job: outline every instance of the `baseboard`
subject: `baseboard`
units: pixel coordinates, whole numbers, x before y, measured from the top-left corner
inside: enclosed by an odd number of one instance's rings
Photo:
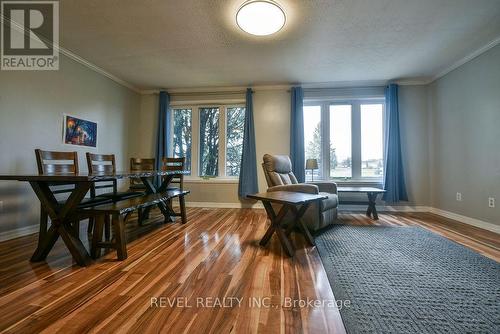
[[[265,208],[263,206],[260,202],[252,204],[248,203],[232,203],[212,202],[186,202],[186,206],[188,207],[205,208],[248,208],[261,209]]]
[[[470,225],[477,227],[494,232],[500,234],[500,226],[487,222],[458,214],[440,209],[431,207],[429,211],[431,213],[447,218],[461,222]]]
[[[430,208],[426,206],[395,206],[381,205],[377,205],[376,208],[378,212],[430,212]],[[367,205],[347,205],[339,204],[339,209],[347,211],[358,211],[363,212],[367,210]]]
[[[3,232],[0,233],[0,242],[20,237],[32,234],[37,233],[39,229],[38,225],[32,225],[30,226],[23,227]]]
[[[425,206],[393,206],[381,205],[376,207],[379,212],[428,212],[447,218],[477,227],[500,234],[500,226],[473,218],[436,208]],[[186,207],[225,208],[246,208],[263,209],[263,205],[260,203],[232,203],[210,202],[187,202]],[[0,232],[0,242],[36,233],[38,232],[38,225],[30,225],[32,226],[23,227],[13,230],[2,232]],[[342,205],[338,206],[340,210],[351,211],[358,211],[362,212],[366,210],[366,205]]]

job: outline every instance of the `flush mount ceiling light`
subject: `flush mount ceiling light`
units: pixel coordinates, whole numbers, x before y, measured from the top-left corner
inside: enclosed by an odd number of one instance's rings
[[[244,31],[250,34],[260,36],[270,35],[276,33],[284,26],[286,18],[284,12],[277,4],[272,1],[258,1],[248,1],[241,6],[236,15],[236,20],[239,27]]]

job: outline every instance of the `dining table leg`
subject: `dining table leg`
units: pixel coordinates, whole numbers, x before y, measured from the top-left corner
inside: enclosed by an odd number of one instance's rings
[[[76,209],[90,189],[91,182],[77,182],[69,197],[63,205],[59,205],[48,183],[44,181],[32,181],[30,184],[41,203],[45,212],[49,217],[51,221],[51,226],[44,235],[39,238],[39,242],[37,248],[31,258],[32,262],[44,261],[60,235],[75,261],[81,266],[85,266],[91,264],[91,259],[86,249],[80,239],[72,224],[74,222]]]
[[[142,177],[141,179],[146,188],[146,193],[150,194],[159,193],[166,191],[173,177],[172,175],[167,175],[163,180],[163,181],[159,187],[156,187],[150,177]],[[158,202],[157,206],[165,217],[165,222],[173,222],[172,218],[175,214],[166,203],[162,202]],[[145,208],[142,215],[146,217],[149,213],[151,207],[147,207],[149,208]]]

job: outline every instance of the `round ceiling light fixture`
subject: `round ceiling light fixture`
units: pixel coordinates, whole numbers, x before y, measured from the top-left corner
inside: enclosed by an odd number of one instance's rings
[[[273,34],[279,31],[284,26],[286,18],[284,12],[281,7],[272,1],[255,0],[257,1],[248,1],[241,6],[236,15],[236,20],[239,27],[244,31],[250,34],[258,36],[264,36]]]

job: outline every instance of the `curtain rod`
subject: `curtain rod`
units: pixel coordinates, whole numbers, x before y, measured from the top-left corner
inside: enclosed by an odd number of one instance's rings
[[[246,90],[226,91],[207,91],[177,92],[169,92],[168,90],[164,90],[172,97],[193,96],[207,95],[209,96],[226,95],[244,95],[246,92]],[[152,94],[157,95],[159,95],[159,91],[157,91],[152,93]],[[254,89],[253,91],[252,89],[251,94],[255,93]]]
[[[197,91],[191,92],[175,92],[169,93],[167,90],[167,94],[168,92],[170,96],[187,96],[212,95],[241,95],[246,93],[246,90],[239,90],[235,91],[209,91],[195,92]],[[254,91],[251,92],[254,93]]]

